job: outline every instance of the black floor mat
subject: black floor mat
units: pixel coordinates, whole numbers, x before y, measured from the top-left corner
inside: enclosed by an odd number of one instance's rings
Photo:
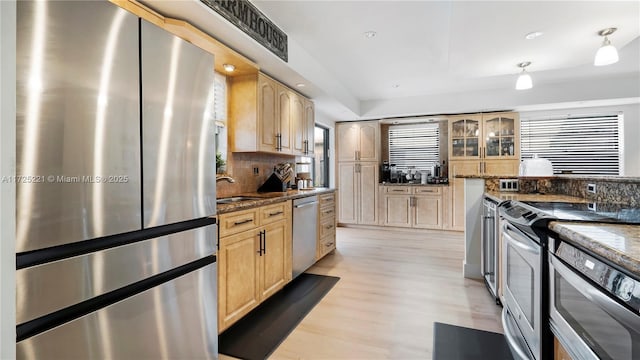
[[[504,337],[502,334],[435,322],[434,329],[433,360],[513,360],[513,357]]]
[[[219,353],[247,360],[257,360],[266,359],[299,323],[328,292],[339,281],[338,277],[327,276],[303,273],[282,289],[253,310],[242,319],[219,335]]]

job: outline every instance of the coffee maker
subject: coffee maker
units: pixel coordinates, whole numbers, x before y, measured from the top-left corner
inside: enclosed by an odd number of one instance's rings
[[[380,176],[381,182],[390,182],[391,178],[391,171],[390,167],[389,162],[385,160],[381,166],[380,171]]]

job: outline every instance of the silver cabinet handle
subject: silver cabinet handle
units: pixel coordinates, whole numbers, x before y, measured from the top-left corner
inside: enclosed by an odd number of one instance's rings
[[[555,256],[550,255],[551,264],[557,273],[585,297],[614,317],[618,321],[624,323],[629,327],[633,329],[640,329],[640,318],[635,314],[607,296],[604,291],[601,291],[593,285],[583,279],[561,262]]]
[[[508,345],[512,351],[513,355],[517,355],[518,359],[516,360],[528,360],[530,357],[526,355],[524,349],[518,344],[516,332],[517,330],[513,328],[513,324],[508,318],[507,309],[506,305],[502,311],[502,322],[504,330],[504,334]]]

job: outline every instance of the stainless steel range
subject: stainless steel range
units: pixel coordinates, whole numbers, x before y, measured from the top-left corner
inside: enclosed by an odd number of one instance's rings
[[[547,225],[552,220],[636,224],[640,224],[640,209],[631,206],[616,204],[553,202],[529,202],[507,201],[500,206],[500,213],[505,221],[502,226],[503,244],[502,251],[504,282],[504,307],[502,317],[505,336],[516,358],[537,360],[552,358],[552,331],[564,344],[576,359],[634,359],[640,356],[640,302],[638,298],[640,291],[640,280],[568,244],[551,238]],[[621,293],[633,301],[629,302],[615,295]]]
[[[512,200],[501,205],[500,214],[505,220],[502,227],[503,244],[502,248],[504,285],[503,293],[504,297],[502,319],[505,336],[515,358],[540,360],[549,358],[552,350],[552,338],[548,325],[548,278],[546,229],[549,221],[554,218],[526,205]]]

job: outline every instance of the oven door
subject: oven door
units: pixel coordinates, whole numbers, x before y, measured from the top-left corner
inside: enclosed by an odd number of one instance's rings
[[[550,302],[551,329],[574,359],[582,359],[586,360],[597,359],[631,360],[640,358],[640,316],[612,299],[607,294],[560,261],[556,256],[549,254],[550,280],[551,289]]]
[[[542,249],[541,245],[516,228],[507,221],[505,221],[502,228],[503,242],[503,255],[504,293],[505,306],[514,319],[528,346],[535,359],[541,360],[541,303]]]

